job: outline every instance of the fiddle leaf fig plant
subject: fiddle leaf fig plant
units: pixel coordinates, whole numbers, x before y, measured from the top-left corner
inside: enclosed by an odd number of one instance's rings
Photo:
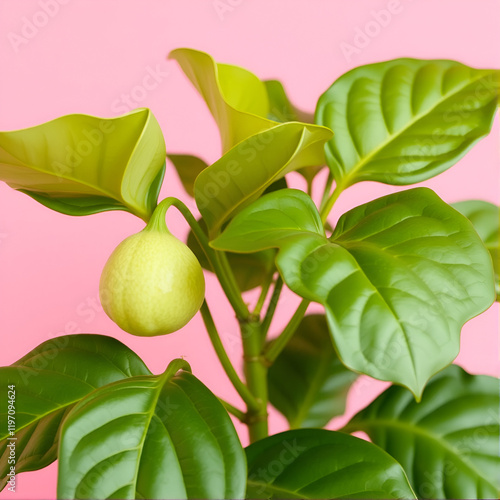
[[[240,401],[219,399],[217,387],[206,387],[186,361],[167,353],[164,373],[153,374],[134,352],[110,336],[85,334],[64,336],[47,341],[10,366],[0,368],[0,394],[13,404],[0,409],[0,487],[11,488],[17,473],[41,469],[58,459],[58,499],[382,498],[497,498],[500,492],[498,379],[469,373],[452,364],[459,352],[461,329],[466,322],[490,308],[498,294],[499,206],[478,199],[449,204],[428,187],[402,188],[348,210],[334,224],[330,214],[338,198],[353,184],[367,180],[399,186],[425,181],[454,166],[491,128],[499,101],[500,71],[471,68],[455,61],[399,59],[359,67],[339,77],[319,98],[314,116],[301,110],[290,101],[281,82],[261,79],[246,69],[216,62],[210,55],[193,49],[177,49],[170,53],[207,105],[221,133],[222,156],[210,164],[187,152],[166,152],[161,128],[150,110],[140,109],[112,119],[73,114],[24,130],[0,132],[0,179],[47,207],[67,215],[88,215],[110,210],[125,210],[145,221],[145,228],[124,240],[110,256],[100,279],[100,297],[105,312],[124,332],[143,337],[177,334],[199,310],[213,348]],[[242,373],[229,357],[207,297],[203,270],[213,273],[228,300],[228,310],[242,339]],[[330,431],[332,418],[345,414],[347,396],[360,373],[390,383],[389,387],[345,426]],[[166,183],[176,174],[199,210],[195,214],[176,196],[158,201],[167,163]],[[180,212],[191,230],[185,244],[168,230],[165,216],[171,208]],[[291,430],[269,436],[269,406],[283,413]],[[294,311],[280,299],[284,287],[301,298]],[[275,315],[289,316],[284,328],[276,329]],[[248,428],[248,438],[238,434],[234,422]],[[372,442],[351,434],[362,430]]]

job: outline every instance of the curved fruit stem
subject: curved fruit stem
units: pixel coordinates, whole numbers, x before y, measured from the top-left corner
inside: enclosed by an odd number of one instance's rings
[[[249,311],[240,294],[234,287],[233,281],[221,261],[215,250],[210,247],[207,236],[186,205],[180,200],[174,197],[168,197],[161,201],[157,207],[152,218],[157,217],[165,219],[166,212],[171,205],[177,208],[191,228],[193,233],[213,268],[226,295],[236,315],[240,319],[246,319],[249,315]]]

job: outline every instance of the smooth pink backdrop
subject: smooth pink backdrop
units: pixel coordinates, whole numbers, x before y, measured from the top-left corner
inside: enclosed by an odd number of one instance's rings
[[[150,107],[164,130],[168,152],[191,152],[213,162],[220,154],[219,133],[205,106],[175,63],[165,59],[169,51],[178,47],[191,47],[207,51],[220,61],[245,66],[262,78],[281,79],[295,104],[312,112],[318,97],[339,75],[358,65],[399,57],[450,58],[478,67],[500,67],[499,37],[500,3],[495,0],[363,0],[123,0],[0,0],[0,131],[28,127],[68,113],[88,113],[110,118],[133,107]],[[105,260],[121,240],[144,227],[141,221],[127,213],[114,212],[79,218],[68,217],[49,210],[2,184],[0,188],[0,299],[1,365],[10,364],[40,343],[60,334],[83,332],[113,335],[136,351],[155,373],[161,372],[172,358],[184,356],[197,376],[215,392],[241,407],[240,401],[221,370],[198,316],[182,331],[166,337],[148,339],[131,337],[112,323],[98,306],[98,282]],[[426,183],[448,202],[477,197],[497,203],[499,198],[498,122],[491,136],[479,143],[457,166]],[[468,324],[462,334],[462,351],[457,362],[473,373],[499,375],[497,305]],[[56,464],[42,471],[19,475],[16,493],[2,492],[0,498],[32,499],[55,498]],[[229,353],[237,363],[240,345],[228,306],[213,279],[208,278],[208,296]],[[341,197],[331,219],[359,203],[399,189],[365,182],[352,188]],[[385,386],[364,376],[356,383],[349,397],[348,414],[352,415]],[[171,164],[160,196],[177,195],[194,209],[194,204],[182,189]],[[273,332],[283,325],[298,298],[285,292]],[[347,44],[355,45],[357,33],[369,29],[369,42],[357,52],[346,57]],[[136,88],[151,71],[156,73],[157,86],[145,93]],[[185,237],[188,228],[178,217],[171,217],[172,228],[178,236]],[[284,419],[272,411],[271,432],[285,430]],[[376,13],[389,8],[394,12],[382,27]],[[133,94],[136,101],[127,103],[122,94]],[[243,442],[247,441],[245,430],[238,426]],[[332,429],[346,418],[332,421]],[[250,293],[247,300],[255,300],[255,293]]]

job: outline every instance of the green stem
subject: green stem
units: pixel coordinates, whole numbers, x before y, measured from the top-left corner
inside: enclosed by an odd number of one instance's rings
[[[323,193],[322,199],[319,206],[320,206],[320,211],[322,211],[329,197],[330,191],[334,180],[333,175],[331,171],[329,171],[329,172]]]
[[[277,358],[293,335],[304,316],[310,302],[309,300],[303,299],[298,308],[281,334],[264,349],[262,355],[267,365],[270,366]]]
[[[225,252],[219,251],[215,251],[214,254],[217,260],[221,270],[224,274],[227,280],[227,286],[231,288],[232,291],[230,295],[234,298],[237,298],[238,305],[235,303],[236,309],[234,309],[239,320],[246,320],[250,314],[247,306],[244,302],[242,298],[241,292],[234,276],[234,274],[231,268]]]
[[[218,398],[221,403],[228,412],[229,413],[236,417],[236,418],[242,422],[246,422],[246,414],[228,402],[222,399],[223,398]]]
[[[321,218],[324,225],[326,220],[334,205],[338,198],[345,188],[344,184],[337,184],[333,192],[321,210]]]
[[[241,296],[237,288],[235,289],[232,280],[232,271],[229,275],[222,262],[218,257],[217,253],[209,246],[209,242],[207,236],[186,205],[181,201],[174,197],[168,197],[161,201],[157,207],[147,227],[154,228],[162,224],[165,228],[165,216],[168,209],[171,205],[178,209],[192,229],[193,233],[213,268],[226,295],[235,313],[238,318],[247,318],[249,314],[248,309]]]
[[[269,305],[262,323],[261,330],[262,341],[264,341],[266,337],[270,327],[278,302],[282,290],[283,284],[282,276],[278,276],[272,294]]]
[[[249,430],[249,437],[251,443],[264,438],[268,436],[267,406],[268,400],[267,369],[261,357],[261,353],[262,337],[260,329],[260,323],[257,321],[249,321],[241,324],[241,328],[244,356],[244,370],[248,388],[257,400],[259,404],[259,409],[248,408],[246,423]]]
[[[313,194],[313,178],[308,177],[306,178],[307,188],[307,193],[311,198]]]
[[[258,411],[261,406],[249,389],[240,378],[236,372],[225,350],[215,325],[214,321],[207,304],[205,300],[201,307],[200,311],[208,333],[213,346],[224,370],[238,393],[243,400],[252,411]]]
[[[262,285],[261,293],[258,299],[255,307],[252,313],[253,316],[259,318],[266,298],[271,285],[273,281],[273,273],[271,273],[266,279]]]

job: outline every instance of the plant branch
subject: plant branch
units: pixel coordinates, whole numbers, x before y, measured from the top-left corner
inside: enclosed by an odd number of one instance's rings
[[[271,297],[270,302],[262,323],[261,330],[262,341],[264,341],[266,337],[270,327],[278,302],[282,289],[283,285],[283,281],[280,275],[279,275],[275,283],[273,291]]]
[[[320,203],[320,212],[322,211],[329,197],[334,178],[333,179],[333,175],[331,171],[329,171],[323,194],[322,199]]]
[[[226,282],[228,289],[224,289],[229,300],[235,301],[233,307],[239,320],[246,320],[250,314],[249,310],[242,298],[241,292],[234,276],[234,274],[231,268],[225,252],[221,251],[214,251],[214,256],[217,260],[221,271],[224,275],[227,281]],[[233,292],[228,294],[229,288],[229,286]]]
[[[213,346],[224,370],[238,393],[248,407],[254,410],[259,410],[261,406],[253,395],[237,374],[225,350],[206,301],[204,301],[201,307],[200,311],[208,333]]]
[[[323,224],[325,224],[326,220],[334,205],[340,195],[343,191],[345,187],[343,184],[337,184],[333,192],[326,202],[322,209],[320,213]]]
[[[246,415],[245,413],[226,401],[221,398],[218,398],[221,403],[228,412],[229,413],[236,417],[240,422],[244,423],[246,419]]]
[[[302,320],[309,305],[310,301],[303,299],[299,306],[282,333],[265,348],[261,356],[265,359],[266,364],[269,366],[274,362],[292,337],[301,321]]]
[[[258,299],[255,307],[252,313],[254,317],[259,317],[269,290],[273,281],[274,277],[274,273],[270,273],[262,285],[261,293]]]
[[[311,198],[313,194],[313,182],[314,178],[307,177],[306,181],[307,185],[307,193]]]

